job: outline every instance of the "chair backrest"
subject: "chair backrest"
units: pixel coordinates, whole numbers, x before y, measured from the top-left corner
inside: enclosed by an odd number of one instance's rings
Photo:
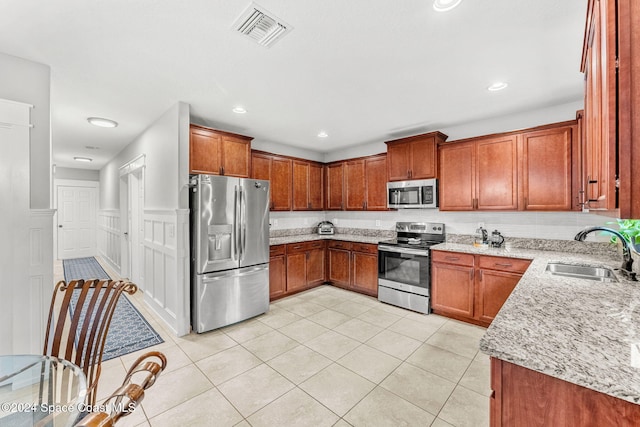
[[[81,368],[87,377],[87,403],[91,405],[95,404],[98,380],[100,375],[102,356],[109,326],[119,298],[123,291],[133,295],[137,290],[137,286],[131,282],[91,279],[93,280],[74,280],[67,284],[64,280],[57,283],[52,296],[43,353],[70,361]]]
[[[122,418],[132,413],[143,399],[147,389],[153,385],[160,374],[165,368],[167,363],[165,355],[159,352],[152,351],[144,354],[135,361],[127,373],[122,385],[99,406],[106,411],[91,413],[85,417],[77,424],[73,427],[112,427]]]

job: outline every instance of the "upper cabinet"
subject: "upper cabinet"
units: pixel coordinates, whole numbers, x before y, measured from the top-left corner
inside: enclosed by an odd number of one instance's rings
[[[585,193],[584,204],[591,210],[619,210],[614,214],[621,218],[640,218],[640,194],[637,190],[640,183],[640,2],[633,0],[589,0],[581,68],[585,75],[585,105],[583,122],[585,165],[582,189]]]
[[[442,144],[439,149],[439,202],[441,211],[490,210],[570,210],[578,208],[577,197],[579,186],[578,142],[575,122],[564,122],[523,132],[515,132]]]
[[[249,178],[251,142],[252,138],[220,131],[197,125],[191,124],[190,129],[190,174],[201,174],[223,175]]]
[[[319,163],[300,160],[293,160],[293,210],[324,210],[324,178],[323,180],[324,170],[323,165]]]
[[[437,173],[437,147],[439,143],[446,141],[447,136],[439,132],[432,132],[425,134],[386,142],[387,145],[388,181],[397,181],[418,179],[435,178]]]
[[[328,210],[344,210],[344,162],[335,162],[325,166],[325,185],[326,195],[325,199],[326,203],[325,208]]]
[[[251,177],[257,179],[270,180],[270,196],[271,200],[270,211],[287,211],[291,210],[292,202],[292,159],[260,152],[253,151],[251,155],[252,161],[252,168]]]
[[[344,205],[346,210],[387,210],[386,197],[386,186],[387,156],[384,154],[379,155],[345,161],[344,164],[344,184],[345,200]]]

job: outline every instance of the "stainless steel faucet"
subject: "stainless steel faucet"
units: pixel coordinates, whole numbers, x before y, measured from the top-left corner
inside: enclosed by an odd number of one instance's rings
[[[623,248],[623,261],[621,267],[621,273],[630,280],[636,280],[636,274],[632,268],[633,260],[631,256],[631,248],[625,237],[617,231],[606,227],[594,226],[583,230],[577,233],[574,239],[578,241],[584,241],[587,235],[595,231],[604,231],[614,235],[621,241]]]

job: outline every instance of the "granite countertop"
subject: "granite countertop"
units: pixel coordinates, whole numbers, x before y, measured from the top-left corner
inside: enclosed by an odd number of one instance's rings
[[[331,235],[307,234],[294,235],[279,237],[270,237],[270,245],[277,245],[282,244],[297,243],[316,240],[337,240],[361,243],[365,243],[376,244],[382,241],[390,239],[390,237],[380,236],[370,236],[350,234],[344,234],[339,233]]]
[[[480,348],[483,353],[584,387],[635,403],[640,405],[640,282],[628,282],[617,272],[618,284],[552,275],[544,270],[549,261],[618,268],[622,260],[598,255],[582,254],[578,251],[569,252],[539,251],[528,249],[480,249],[471,245],[444,243],[432,249],[531,259],[532,263],[480,341]]]

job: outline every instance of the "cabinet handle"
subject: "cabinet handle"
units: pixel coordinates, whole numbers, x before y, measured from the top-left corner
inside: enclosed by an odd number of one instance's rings
[[[308,206],[306,206],[310,209],[312,207],[311,203],[308,203]]]
[[[496,263],[493,265],[497,266],[504,267],[512,267],[512,264],[506,263]]]
[[[447,260],[454,261],[458,261],[460,258],[459,257],[447,256],[444,258]]]
[[[473,198],[472,201],[472,207],[473,209],[477,209],[478,205],[478,200],[477,198]]]
[[[300,246],[294,246],[293,249],[299,249],[302,247]]]
[[[310,254],[307,250],[306,255],[306,259],[308,260],[310,256]]]
[[[528,197],[524,197],[524,207],[526,208],[528,205]]]
[[[472,269],[469,274],[470,274],[470,281],[473,281],[474,279],[474,272]]]
[[[410,179],[410,170],[407,170],[407,175],[406,173],[408,179],[409,177]]]
[[[479,280],[482,281],[482,279],[483,275],[482,270],[479,270]]]

